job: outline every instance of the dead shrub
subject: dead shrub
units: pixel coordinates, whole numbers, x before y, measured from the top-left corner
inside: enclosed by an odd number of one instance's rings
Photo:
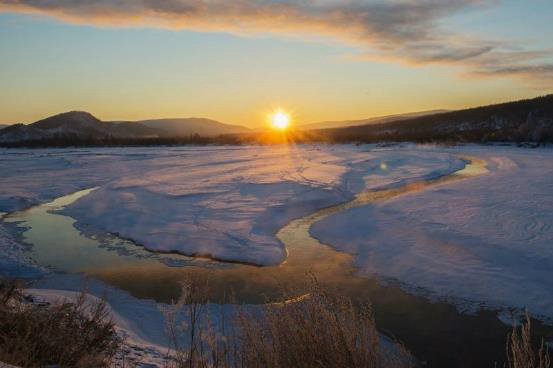
[[[56,365],[62,367],[104,367],[108,366],[118,351],[121,342],[115,331],[113,323],[108,320],[108,311],[105,302],[91,303],[87,300],[85,292],[81,293],[76,301],[63,303],[55,305],[38,305],[27,302],[21,292],[20,286],[13,282],[0,281],[0,361],[22,367],[38,367],[48,365]]]

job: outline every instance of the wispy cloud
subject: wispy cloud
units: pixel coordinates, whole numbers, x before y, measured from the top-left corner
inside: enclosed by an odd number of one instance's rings
[[[241,34],[273,33],[309,37],[313,36],[330,38],[359,47],[359,57],[370,59],[390,59],[398,62],[418,65],[435,64],[457,65],[472,76],[514,76],[533,81],[553,81],[553,53],[549,50],[528,51],[506,40],[489,40],[476,38],[457,32],[453,32],[443,27],[444,19],[467,9],[488,6],[498,6],[497,0],[366,0],[175,0],[0,0],[0,11],[10,11],[46,14],[71,22],[112,26],[150,26],[203,31],[219,31]]]

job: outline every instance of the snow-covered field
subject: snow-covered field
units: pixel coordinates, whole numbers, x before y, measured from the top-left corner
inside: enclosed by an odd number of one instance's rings
[[[101,187],[65,209],[63,213],[77,219],[77,225],[90,224],[99,231],[116,233],[155,251],[175,251],[188,255],[205,255],[224,260],[268,265],[281,263],[286,255],[284,247],[273,235],[292,219],[301,217],[317,209],[346,201],[365,188],[399,183],[416,178],[442,175],[461,168],[463,162],[448,154],[408,150],[404,152],[384,151],[367,152],[367,147],[339,146],[279,146],[275,147],[182,148],[170,149],[101,149],[66,151],[2,151],[1,171],[7,173],[0,180],[0,211],[6,212],[48,200],[87,187]]]
[[[389,200],[343,211],[320,221],[311,228],[311,234],[336,249],[352,253],[359,273],[397,282],[415,292],[452,301],[502,307],[528,307],[532,313],[553,319],[553,150],[549,148],[484,147],[470,146],[449,148],[411,145],[385,147],[340,145],[322,146],[139,148],[106,148],[63,150],[0,150],[0,212],[9,212],[52,200],[80,189],[100,187],[63,210],[64,214],[75,218],[77,227],[86,225],[88,230],[117,233],[155,251],[174,251],[189,255],[200,254],[223,260],[269,265],[285,261],[286,251],[275,235],[283,225],[318,209],[351,200],[361,191],[401,186],[407,182],[446,175],[462,168],[464,164],[459,155],[473,155],[487,161],[490,172],[482,176],[444,184]],[[17,238],[11,236],[7,225],[0,222],[0,274],[26,273]]]
[[[363,275],[375,275],[383,279],[397,280],[409,288],[434,297],[459,303],[468,302],[468,308],[483,304],[489,307],[509,307],[528,308],[531,313],[553,319],[553,149],[529,149],[497,147],[463,147],[446,150],[451,153],[469,154],[485,159],[490,172],[482,176],[430,188],[422,192],[407,194],[387,201],[348,210],[331,216],[315,224],[311,229],[311,234],[323,242],[343,251],[355,254],[355,265]]]

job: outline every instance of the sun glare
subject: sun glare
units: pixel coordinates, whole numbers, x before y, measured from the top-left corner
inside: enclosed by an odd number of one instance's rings
[[[271,123],[273,127],[274,128],[280,130],[285,130],[289,127],[290,123],[290,118],[289,114],[281,110],[278,110],[272,114],[271,117]]]

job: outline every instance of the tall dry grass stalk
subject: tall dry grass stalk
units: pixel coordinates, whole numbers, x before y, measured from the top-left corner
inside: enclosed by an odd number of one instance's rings
[[[549,349],[542,339],[539,349],[536,349],[531,338],[531,320],[527,311],[526,316],[526,322],[519,327],[515,326],[512,333],[508,336],[507,349],[507,360],[508,368],[552,368],[551,359],[549,353]]]
[[[282,302],[267,304],[259,308],[238,306],[231,316],[225,316],[225,310],[222,306],[216,319],[205,310],[205,293],[198,286],[187,284],[183,290],[183,296],[167,315],[169,335],[175,352],[171,367],[205,368],[210,367],[295,368],[328,367],[401,368],[414,366],[411,356],[402,345],[392,342],[384,345],[377,330],[370,305],[357,305],[347,298],[324,290],[313,279],[301,293],[282,290]]]
[[[221,316],[220,320],[222,324],[216,327],[214,325],[215,316],[210,314],[208,308],[208,284],[206,280],[193,280],[183,284],[181,298],[165,311],[166,327],[172,350],[169,356],[168,368],[204,368],[229,367],[234,366],[230,362],[235,353],[229,350],[229,344],[225,332],[225,309],[221,305],[219,309]]]

